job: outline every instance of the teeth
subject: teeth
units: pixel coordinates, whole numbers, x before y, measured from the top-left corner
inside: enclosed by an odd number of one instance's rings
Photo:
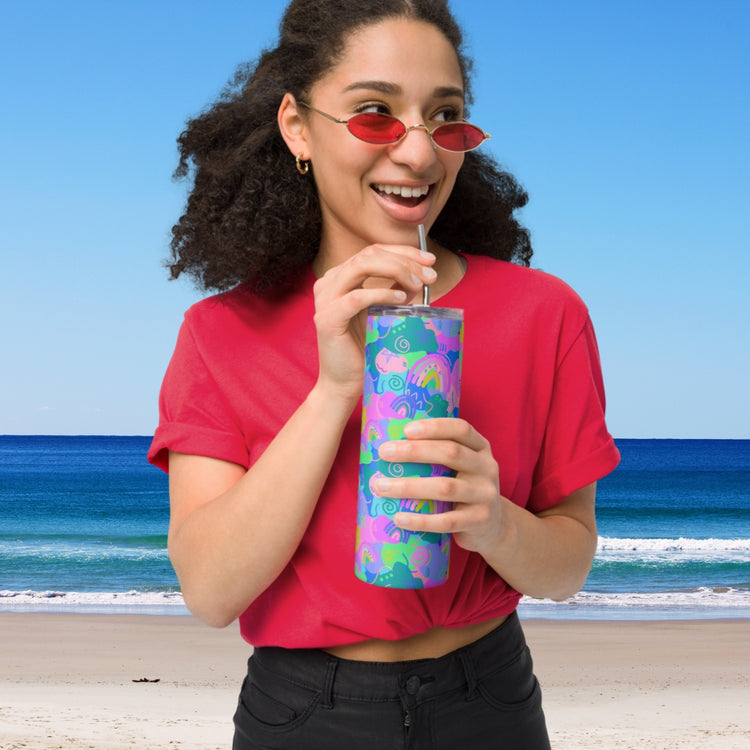
[[[404,198],[421,197],[427,194],[429,190],[429,185],[425,185],[417,187],[411,187],[394,185],[376,184],[375,187],[378,191],[387,194],[392,194],[399,195]]]

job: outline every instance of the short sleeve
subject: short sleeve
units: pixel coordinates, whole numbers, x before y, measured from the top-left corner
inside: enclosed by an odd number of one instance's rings
[[[564,352],[556,370],[542,449],[535,470],[528,508],[535,513],[554,506],[570,494],[610,473],[619,463],[619,452],[605,424],[605,395],[598,348],[593,327],[588,315],[583,327],[568,350]]]
[[[223,395],[220,385],[206,363],[187,317],[181,327],[175,349],[167,369],[161,388],[159,400],[159,422],[148,455],[149,462],[168,472],[168,457],[169,451],[206,456],[248,466],[248,452],[242,431],[232,410]]]

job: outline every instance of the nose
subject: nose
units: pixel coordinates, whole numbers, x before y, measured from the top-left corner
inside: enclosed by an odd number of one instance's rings
[[[422,123],[409,126],[400,140],[391,147],[391,158],[395,161],[408,165],[413,172],[424,172],[437,158],[436,149],[426,125]],[[423,134],[416,136],[411,132],[417,130],[424,130]]]

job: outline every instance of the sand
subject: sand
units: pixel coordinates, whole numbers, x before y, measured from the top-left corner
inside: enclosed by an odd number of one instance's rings
[[[224,750],[231,748],[232,716],[250,648],[240,640],[236,626],[219,632],[185,616],[99,615],[0,613],[0,747],[4,750],[124,750],[141,749]],[[750,620],[715,621],[613,622],[528,620],[524,624],[544,693],[545,708],[554,750],[621,749],[655,749],[747,750],[750,746]]]

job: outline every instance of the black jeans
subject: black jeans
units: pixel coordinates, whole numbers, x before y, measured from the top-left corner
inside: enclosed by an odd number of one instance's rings
[[[270,647],[257,648],[250,659],[235,718],[234,750],[443,750],[549,750],[550,746],[541,704],[541,691],[532,669],[532,662],[518,618],[514,613],[498,628],[475,643],[440,658],[392,663],[377,663],[342,660],[318,650],[288,650]]]

